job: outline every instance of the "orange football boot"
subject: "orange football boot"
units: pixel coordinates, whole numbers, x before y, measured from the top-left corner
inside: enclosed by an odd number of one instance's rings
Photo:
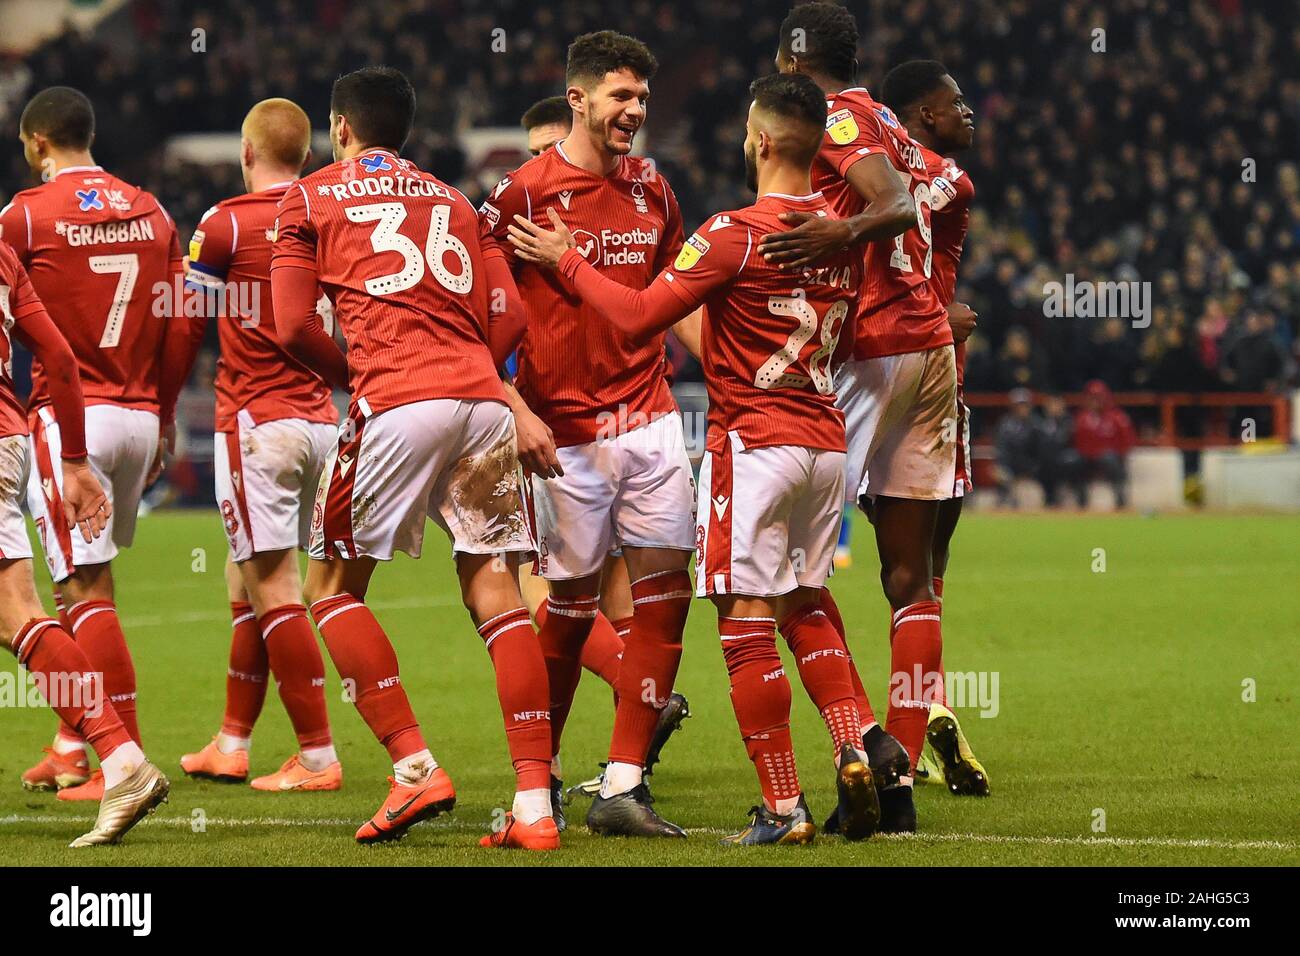
[[[105,790],[104,777],[101,769],[96,769],[90,776],[87,781],[79,785],[60,789],[57,795],[58,800],[73,801],[94,801],[98,802],[103,800]]]
[[[559,831],[552,817],[544,817],[531,824],[525,824],[515,819],[511,813],[506,813],[503,827],[481,838],[479,846],[543,851],[559,849],[560,844]]]
[[[426,781],[413,786],[401,785],[389,776],[390,793],[376,815],[356,832],[355,838],[358,842],[367,844],[401,839],[410,827],[417,823],[453,809],[455,802],[455,792],[450,778],[442,768],[435,769]]]
[[[321,771],[312,771],[303,764],[299,754],[295,754],[281,766],[280,771],[251,780],[250,786],[256,790],[276,792],[295,791],[332,791],[342,789],[342,774],[341,765],[337,760]]]
[[[219,751],[215,738],[197,753],[182,755],[180,764],[184,772],[191,777],[209,779],[220,782],[241,783],[247,779],[249,770],[249,755],[247,750],[237,750],[229,754]]]
[[[47,791],[78,786],[87,782],[90,777],[88,760],[84,747],[68,753],[61,753],[52,747],[44,747],[44,751],[47,756],[37,764],[22,774],[21,783],[24,789],[31,791]]]

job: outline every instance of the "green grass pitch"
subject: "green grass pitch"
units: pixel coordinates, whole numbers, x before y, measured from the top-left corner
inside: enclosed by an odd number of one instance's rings
[[[824,837],[808,848],[721,848],[716,837],[740,825],[758,790],[734,726],[712,608],[702,601],[692,607],[679,683],[695,715],[668,747],[653,784],[662,814],[693,831],[688,841],[601,840],[584,832],[582,799],[568,807],[572,825],[558,854],[527,854],[479,849],[495,809],[509,806],[512,781],[488,657],[459,603],[449,557],[435,528],[423,561],[400,558],[377,573],[370,600],[398,648],[406,687],[436,756],[458,785],[455,813],[416,827],[400,845],[359,848],[351,836],[386,794],[387,758],[349,704],[331,667],[328,696],[346,781],[341,793],[278,795],[186,779],[176,761],[215,734],[221,716],[229,624],[222,580],[224,540],[214,513],[165,513],[141,520],[136,545],[117,561],[119,605],[138,671],[141,721],[147,751],[174,781],[170,801],[116,848],[74,852],[63,847],[90,824],[94,807],[21,791],[19,777],[55,729],[47,709],[0,708],[0,839],[5,863],[32,865],[536,865],[1295,864],[1300,861],[1297,803],[1300,660],[1300,519],[1292,517],[967,516],[957,534],[947,588],[945,665],[949,670],[998,672],[998,714],[982,719],[976,709],[958,710],[969,737],[990,773],[993,797],[958,800],[937,786],[918,791],[919,834],[850,844]],[[869,537],[858,524],[854,566],[833,580],[859,666],[882,716],[887,676],[887,618]],[[612,711],[609,689],[588,674],[580,688],[563,755],[569,783],[593,774],[606,746]],[[794,724],[800,771],[817,820],[832,807],[831,751],[819,718],[795,680]],[[266,773],[293,751],[293,734],[273,692],[253,742],[253,770]],[[206,550],[206,572],[192,570],[199,548]]]

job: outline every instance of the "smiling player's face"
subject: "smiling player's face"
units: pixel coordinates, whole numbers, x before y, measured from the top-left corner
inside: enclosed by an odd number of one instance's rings
[[[630,153],[635,136],[645,120],[649,86],[647,81],[637,76],[629,69],[609,72],[595,88],[586,92],[586,108],[585,125],[593,140],[613,155],[624,155]]]

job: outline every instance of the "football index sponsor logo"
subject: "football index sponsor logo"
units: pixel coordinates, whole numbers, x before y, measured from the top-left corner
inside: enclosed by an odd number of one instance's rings
[[[152,894],[147,892],[125,893],[82,893],[77,885],[73,885],[68,893],[56,893],[51,898],[50,926],[63,928],[102,927],[128,927],[136,937],[150,936],[152,926]]]
[[[579,229],[573,232],[576,251],[593,266],[601,263],[600,244],[599,237],[587,230]]]

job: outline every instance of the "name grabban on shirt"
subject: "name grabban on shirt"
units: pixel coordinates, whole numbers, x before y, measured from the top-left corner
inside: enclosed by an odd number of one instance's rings
[[[118,243],[154,241],[155,235],[153,224],[147,218],[137,218],[123,221],[91,224],[68,223],[61,220],[55,222],[55,234],[64,238],[68,245],[72,247]]]

